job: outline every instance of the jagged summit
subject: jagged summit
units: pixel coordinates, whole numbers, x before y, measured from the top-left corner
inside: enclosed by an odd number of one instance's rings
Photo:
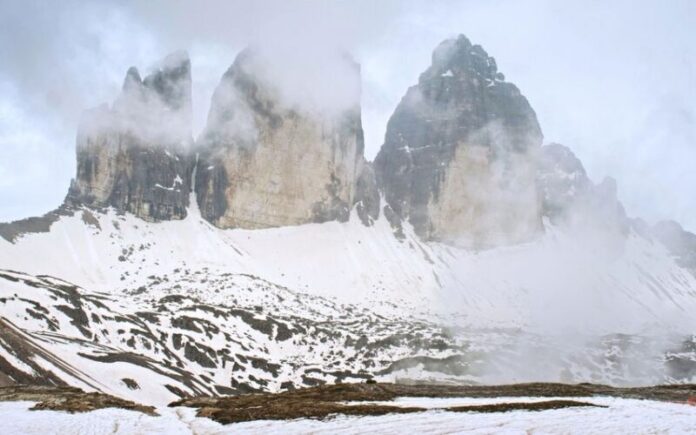
[[[189,198],[191,164],[192,160],[188,152],[192,142],[191,69],[188,57],[184,52],[177,52],[164,59],[156,70],[141,80],[138,70],[132,67],[127,71],[121,93],[110,109],[105,105],[89,111],[84,115],[79,128],[77,140],[77,173],[66,199],[66,203],[73,206],[83,205],[96,208],[113,207],[118,210],[130,212],[145,220],[158,220],[179,219],[185,216]]]
[[[191,106],[192,102],[191,93],[191,63],[187,53],[183,51],[177,51],[167,56],[159,62],[153,71],[142,79],[138,69],[134,66],[129,68],[123,81],[122,92],[113,105],[114,110],[121,111],[123,115],[131,114],[138,117],[132,121],[135,123],[146,124],[147,121],[170,121],[163,119],[156,119],[155,116],[162,117],[167,116],[168,112],[174,112],[184,124],[179,129],[191,136]],[[146,125],[136,125],[141,129]]]
[[[485,50],[479,45],[472,45],[467,37],[463,35],[459,35],[458,37],[446,40],[439,44],[432,54],[432,66],[421,76],[421,80],[426,80],[431,76],[435,75],[458,76],[469,74],[491,82],[505,80],[504,75],[497,70],[497,65],[495,59],[489,56]]]
[[[433,55],[431,66],[420,76],[418,84],[409,89],[389,121],[384,144],[375,161],[377,177],[389,205],[397,215],[411,223],[419,234],[426,239],[477,247],[511,243],[530,239],[540,228],[540,211],[537,205],[535,184],[536,158],[543,137],[534,112],[525,98],[514,85],[503,81],[494,61],[480,46],[472,45],[465,36],[440,43]]]
[[[135,66],[132,66],[127,70],[122,87],[122,92],[124,93],[137,92],[142,84],[142,79],[138,70]]]

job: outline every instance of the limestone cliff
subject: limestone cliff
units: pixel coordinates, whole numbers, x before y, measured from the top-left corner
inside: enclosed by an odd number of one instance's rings
[[[284,65],[269,62],[253,50],[247,49],[240,54],[224,76],[214,94],[207,125],[199,141],[200,152],[196,183],[197,196],[203,217],[223,228],[260,228],[339,220],[346,221],[354,204],[360,202],[359,210],[368,223],[377,186],[370,184],[369,167],[362,156],[364,147],[358,94],[352,104],[334,112],[323,112],[285,100],[280,85],[268,79],[268,72]],[[352,72],[349,78],[359,84],[359,67],[346,59]]]
[[[135,68],[128,69],[121,94],[111,107],[105,105],[87,112],[82,118],[77,137],[77,173],[66,199],[67,205],[84,205],[97,208],[112,207],[120,211],[127,211],[147,220],[182,219],[185,215],[189,200],[191,161],[188,153],[192,142],[191,123],[191,71],[189,58],[184,52],[177,52],[164,59],[153,73],[142,79]]]
[[[407,91],[388,123],[385,141],[375,161],[376,176],[388,204],[396,215],[412,224],[416,232],[425,239],[442,241],[464,246],[479,247],[520,242],[533,237],[540,229],[540,213],[535,182],[537,153],[543,139],[535,114],[526,99],[514,85],[505,81],[494,60],[479,45],[472,45],[465,36],[442,42],[433,53],[431,66],[420,76],[418,83]]]

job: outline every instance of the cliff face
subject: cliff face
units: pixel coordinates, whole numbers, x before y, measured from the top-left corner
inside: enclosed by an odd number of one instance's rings
[[[191,125],[191,73],[190,62],[186,53],[174,53],[163,60],[157,70],[143,80],[135,68],[128,69],[121,94],[111,107],[102,106],[86,113],[81,122],[77,138],[77,173],[66,199],[67,205],[83,205],[100,208],[109,206],[121,211],[126,211],[146,220],[180,219],[186,216],[186,208],[189,202],[191,161],[188,153],[192,142]]]
[[[196,182],[197,197],[204,217],[221,228],[260,228],[348,219],[352,205],[364,199],[361,204],[366,204],[376,196],[376,186],[369,184],[369,168],[363,157],[364,146],[358,94],[353,105],[333,113],[325,113],[285,102],[280,90],[265,78],[265,68],[277,68],[250,49],[240,54],[223,78],[214,95],[206,128],[199,142],[200,154]],[[359,67],[351,63],[354,81],[359,85]],[[358,194],[358,179],[363,180]]]
[[[385,141],[373,164],[365,161],[360,109],[360,67],[344,55],[339,58],[340,74],[327,74],[309,58],[294,60],[305,68],[295,84],[309,84],[321,91],[307,98],[306,90],[287,84],[284,61],[248,49],[239,54],[214,93],[207,124],[194,148],[191,133],[191,65],[186,53],[175,53],[164,59],[153,73],[142,79],[134,67],[127,72],[121,94],[111,107],[103,106],[88,112],[80,124],[77,141],[77,173],[63,207],[52,215],[0,227],[0,236],[13,241],[21,232],[46,230],[60,213],[69,213],[72,206],[109,207],[153,221],[185,218],[193,186],[203,217],[220,228],[264,228],[348,219],[352,208],[365,225],[371,225],[383,209],[397,236],[402,234],[402,223],[409,222],[424,240],[440,241],[466,247],[482,248],[528,241],[540,232],[542,215],[555,224],[579,224],[628,231],[630,224],[616,195],[616,183],[610,178],[595,186],[588,178],[581,163],[566,146],[554,144],[540,147],[542,136],[535,114],[524,96],[498,72],[494,58],[462,36],[442,42],[433,53],[431,66],[420,76],[418,84],[409,89],[389,121]],[[382,209],[381,194],[387,200]]]
[[[533,237],[540,228],[540,213],[535,182],[538,149],[543,138],[535,114],[526,99],[514,85],[504,81],[503,75],[498,73],[495,61],[479,45],[473,45],[463,36],[442,42],[433,53],[432,64],[420,77],[418,84],[409,89],[389,121],[384,144],[375,161],[376,174],[388,204],[395,214],[411,223],[422,238],[476,247],[519,242]]]

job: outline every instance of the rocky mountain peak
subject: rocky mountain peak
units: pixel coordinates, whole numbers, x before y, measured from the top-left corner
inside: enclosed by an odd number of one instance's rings
[[[138,70],[135,66],[132,66],[127,70],[122,87],[122,91],[124,94],[134,92],[139,92],[142,85],[142,80],[140,74]]]
[[[334,102],[334,94],[297,94],[295,65],[285,65],[282,58],[275,61],[254,49],[246,49],[240,53],[223,77],[214,94],[207,125],[200,139],[201,163],[197,174],[198,200],[204,217],[220,227],[260,228],[337,220],[345,221],[358,198],[356,194],[358,179],[369,180],[369,175],[362,175],[367,165],[363,156],[364,145],[359,102],[325,111],[317,110]],[[328,89],[335,78],[312,69],[316,64],[302,65],[302,72],[316,79],[310,84],[320,89]],[[360,83],[359,68],[347,63],[340,71],[347,71],[349,82]],[[376,195],[376,186],[372,185],[371,198]],[[285,75],[279,74],[286,68],[292,70]],[[359,192],[364,192],[364,182]],[[333,87],[344,86],[340,82]]]
[[[155,93],[165,105],[173,110],[190,110],[191,102],[191,65],[189,57],[187,53],[183,51],[177,51],[164,58],[160,63],[157,70],[144,78],[142,83],[145,88]]]
[[[177,219],[185,216],[189,198],[191,162],[189,151],[192,141],[191,71],[189,59],[185,52],[177,52],[165,58],[152,73],[142,79],[134,66],[127,71],[121,93],[111,107],[104,105],[86,112],[80,124],[77,140],[77,173],[66,199],[68,205],[85,205],[98,208],[113,207],[119,211],[127,211],[147,220]]]
[[[180,51],[171,54],[157,64],[154,70],[142,79],[136,66],[129,68],[124,79],[121,93],[111,108],[118,115],[96,112],[82,124],[96,124],[100,127],[118,127],[128,129],[134,134],[149,142],[167,142],[168,146],[190,139],[192,132],[191,64],[186,52]],[[101,121],[100,116],[107,119]]]
[[[433,53],[432,64],[420,77],[418,84],[409,89],[389,121],[384,144],[375,161],[377,176],[389,205],[396,215],[410,223],[418,234],[426,239],[477,247],[519,242],[531,238],[540,228],[540,213],[535,188],[536,159],[542,136],[535,114],[528,102],[515,86],[503,81],[495,63],[480,46],[472,45],[465,36],[442,42]]]
[[[460,35],[456,38],[446,40],[439,44],[432,54],[432,66],[421,77],[422,80],[426,80],[431,77],[444,75],[454,77],[462,77],[467,75],[471,77],[488,81],[503,81],[505,76],[497,71],[497,65],[495,59],[489,56],[485,50],[479,45],[473,45],[464,35]]]

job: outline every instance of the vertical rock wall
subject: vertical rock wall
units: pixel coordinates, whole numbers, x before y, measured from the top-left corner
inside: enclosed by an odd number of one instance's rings
[[[433,53],[432,64],[420,77],[418,84],[409,89],[389,121],[384,144],[375,161],[377,178],[388,204],[397,215],[411,223],[421,237],[465,246],[478,247],[520,242],[532,238],[540,228],[540,210],[535,181],[538,152],[543,137],[535,114],[524,96],[498,72],[495,61],[479,45],[473,45],[463,36],[442,42]]]
[[[353,104],[336,112],[326,113],[284,100],[280,88],[265,79],[268,68],[282,68],[281,64],[265,63],[256,52],[248,49],[240,54],[224,76],[214,95],[206,128],[199,142],[201,157],[197,180],[197,196],[204,217],[221,228],[261,228],[348,219],[356,198],[357,183],[366,164],[363,155],[364,146],[358,93]],[[359,67],[351,63],[352,79],[359,84]]]
[[[118,210],[130,212],[145,220],[159,220],[180,219],[186,216],[186,209],[189,204],[192,136],[191,129],[191,72],[190,61],[185,53],[177,52],[164,59],[157,70],[143,80],[135,68],[128,69],[121,94],[111,107],[105,105],[87,112],[81,122],[77,139],[77,173],[66,199],[68,205],[84,205],[98,208],[113,207]]]

